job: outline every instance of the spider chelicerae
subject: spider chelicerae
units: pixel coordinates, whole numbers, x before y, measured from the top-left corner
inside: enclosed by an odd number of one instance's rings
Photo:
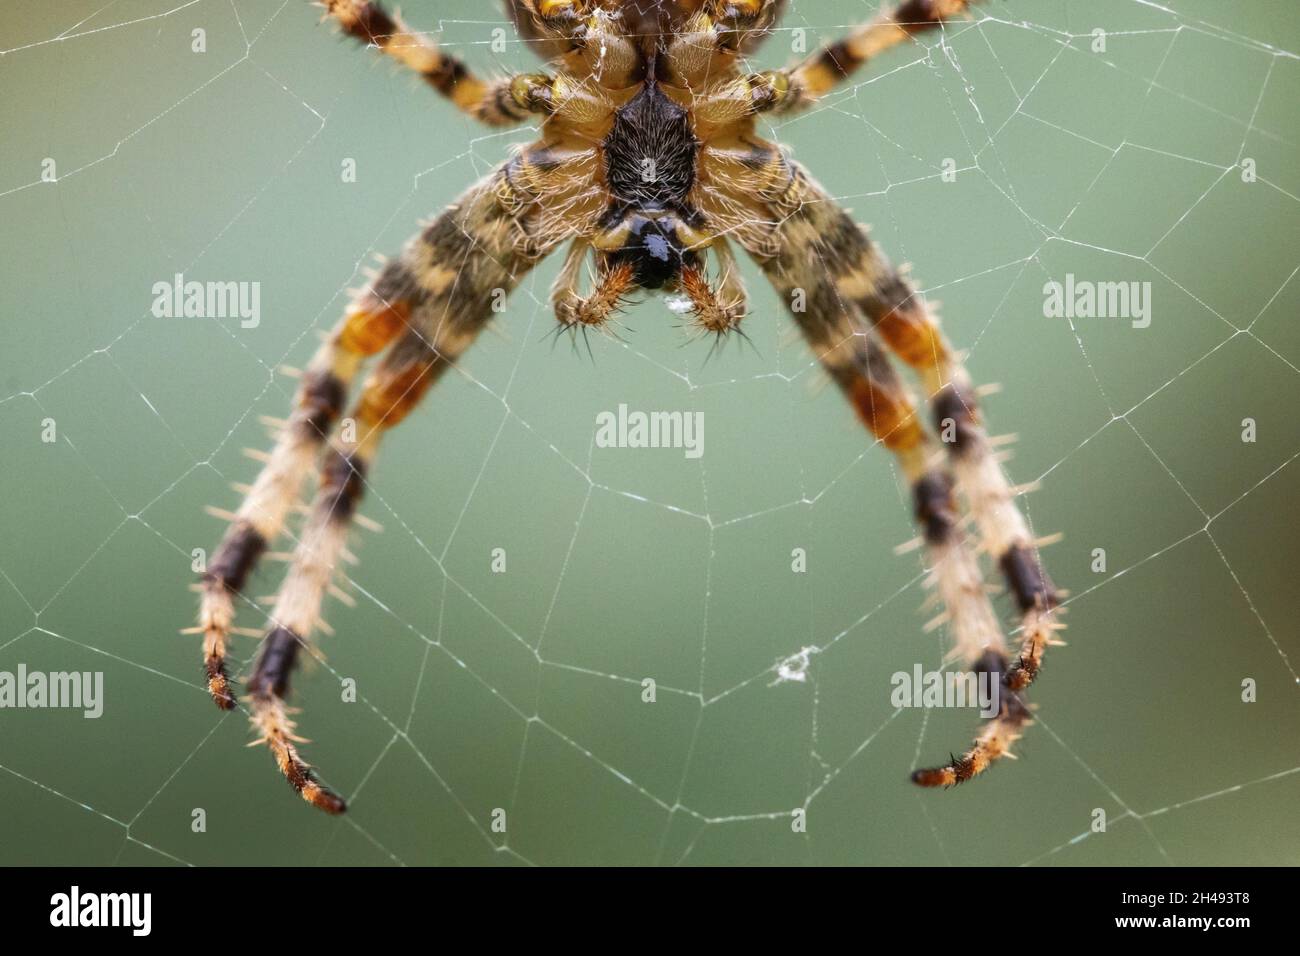
[[[904,0],[788,70],[745,72],[745,59],[776,26],[786,0],[505,0],[506,10],[522,36],[555,70],[484,81],[375,2],[326,0],[327,16],[349,35],[417,72],[461,110],[490,125],[535,122],[540,137],[468,190],[371,278],[304,370],[291,413],[202,578],[199,619],[208,687],[219,708],[236,706],[225,659],[238,597],[254,567],[280,532],[317,460],[320,481],[246,687],[253,727],[294,789],[315,807],[341,814],[346,802],[323,785],[301,756],[286,702],[291,672],[320,619],[382,433],[400,422],[489,322],[496,303],[550,252],[569,246],[550,298],[562,330],[605,330],[625,299],[639,290],[664,290],[686,298],[700,333],[720,337],[740,329],[747,308],[733,243],[753,259],[783,299],[813,352],[877,441],[895,454],[911,488],[933,583],[954,642],[953,655],[1001,687],[1000,708],[961,757],[911,776],[921,786],[949,786],[971,778],[1008,753],[1032,715],[1020,693],[1033,681],[1058,625],[1058,594],[1040,564],[1035,543],[977,411],[977,390],[922,297],[805,169],[755,131],[763,114],[786,114],[810,106],[884,51],[965,12],[970,0]],[[1020,614],[1018,651],[1009,653],[976,554],[981,549],[996,562]],[[919,375],[939,440],[927,429],[889,353]],[[384,353],[339,429],[349,389],[367,358]],[[587,263],[595,265],[592,289],[581,288]]]

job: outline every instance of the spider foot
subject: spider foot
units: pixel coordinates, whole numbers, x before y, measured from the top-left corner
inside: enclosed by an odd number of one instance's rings
[[[268,745],[279,769],[290,785],[306,802],[331,815],[343,814],[347,809],[345,800],[320,782],[311,766],[300,755],[295,744],[305,742],[296,732],[296,726],[289,716],[283,701],[271,696],[255,695],[250,698],[252,706],[251,724],[260,736],[251,745]]]
[[[1023,729],[1032,722],[1032,712],[1029,706],[1009,685],[1013,671],[1007,669],[1005,658],[1000,653],[988,652],[975,666],[976,673],[987,673],[1000,682],[1001,697],[998,714],[987,721],[969,749],[959,756],[950,753],[950,761],[939,767],[917,769],[911,775],[911,782],[927,788],[956,786],[985,772],[997,761],[1004,758],[1016,759],[1010,748],[1023,736]]]
[[[270,750],[280,771],[293,789],[308,803],[334,816],[346,812],[346,803],[343,798],[326,787],[320,782],[311,766],[300,755],[295,745],[307,741],[296,732],[296,726],[284,701],[284,695],[288,689],[288,677],[294,665],[301,644],[297,635],[285,628],[276,627],[267,636],[253,674],[248,683],[252,727],[259,736],[251,745],[266,744]]]
[[[1023,714],[1011,715],[1004,709],[1003,713],[989,721],[970,749],[959,756],[950,754],[950,761],[941,767],[918,769],[911,774],[912,783],[928,788],[956,786],[981,774],[991,767],[993,763],[1002,758],[1015,759],[1010,747],[1022,737],[1022,729],[1030,720],[1027,709],[1022,706]]]

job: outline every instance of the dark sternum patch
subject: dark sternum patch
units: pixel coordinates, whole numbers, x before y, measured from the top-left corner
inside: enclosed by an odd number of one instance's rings
[[[654,80],[645,83],[639,93],[616,113],[613,127],[603,143],[608,188],[617,201],[626,206],[650,210],[675,208],[682,203],[694,184],[698,144],[692,131],[689,112],[661,93]]]

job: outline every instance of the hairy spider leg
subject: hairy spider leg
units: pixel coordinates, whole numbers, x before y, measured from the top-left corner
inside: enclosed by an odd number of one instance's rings
[[[847,36],[827,44],[793,67],[734,77],[741,55],[749,53],[768,36],[784,11],[786,0],[704,0],[699,9],[687,19],[683,29],[668,40],[666,58],[671,74],[697,81],[718,76],[734,87],[734,101],[749,113],[798,111],[817,102],[878,55],[967,11],[973,0],[905,0],[851,31]]]
[[[818,354],[835,369],[831,349],[847,349],[855,331],[844,317],[860,309],[872,330],[907,364],[922,372],[939,434],[944,438],[955,486],[967,503],[979,535],[979,543],[997,563],[1022,613],[1021,651],[1008,666],[992,611],[977,610],[987,603],[978,570],[967,565],[947,583],[938,577],[939,593],[966,595],[948,608],[957,652],[968,662],[983,661],[985,669],[1002,675],[1003,712],[988,723],[972,751],[944,767],[915,773],[914,780],[921,785],[940,785],[968,780],[1005,754],[1030,714],[1018,695],[1037,674],[1044,648],[1059,625],[1054,621],[1057,594],[1039,563],[1035,545],[977,415],[967,375],[909,285],[876,249],[863,229],[797,164],[782,159],[783,181],[773,169],[765,202],[753,215],[765,225],[746,231],[754,256],[789,303],[802,300],[806,311],[795,315]],[[946,573],[933,548],[951,521],[934,517],[953,510],[949,473],[914,479],[914,491],[936,575]],[[870,388],[868,405],[878,422],[882,406],[876,388]],[[867,382],[879,382],[884,372],[878,369]],[[977,635],[975,640],[962,636],[963,631]]]
[[[751,252],[790,311],[811,349],[872,435],[895,455],[912,493],[916,520],[922,532],[934,584],[945,608],[954,642],[954,654],[970,664],[990,650],[1001,654],[1005,649],[1001,631],[984,586],[983,575],[962,534],[951,474],[912,399],[875,335],[871,333],[853,301],[841,295],[836,282],[849,265],[842,257],[842,248],[818,237],[820,224],[805,216],[792,216],[774,226],[781,235],[769,248]]]
[[[919,426],[916,406],[896,375],[874,333],[865,331],[865,375],[853,373],[845,389],[856,411],[885,445],[895,452],[913,489],[917,521],[923,531],[933,584],[946,611],[931,623],[947,622],[953,640],[953,656],[978,674],[988,673],[1000,688],[998,713],[985,722],[972,746],[941,768],[915,770],[912,781],[925,786],[952,786],[980,774],[1002,757],[1013,757],[1011,749],[1033,717],[1030,709],[1009,679],[1007,653],[1001,630],[986,592],[983,573],[957,525],[959,511],[953,493],[953,482],[949,470],[936,463],[932,439]],[[844,372],[834,373],[843,382]]]
[[[300,650],[320,624],[320,607],[346,549],[347,534],[381,435],[405,417],[424,393],[456,361],[493,315],[493,305],[554,246],[538,240],[539,205],[510,182],[508,164],[475,186],[406,245],[402,253],[357,298],[357,305],[313,363],[300,390],[299,408],[240,513],[262,537],[259,546],[235,522],[205,590],[204,614],[228,628],[234,608],[228,603],[237,572],[245,572],[276,531],[325,435],[337,421],[347,383],[355,375],[361,356],[378,351],[402,332],[373,372],[352,412],[337,429],[320,461],[319,486],[270,616],[271,622],[247,684],[252,718],[259,740],[268,744],[285,779],[311,804],[334,814],[346,809],[342,798],[322,786],[295,746],[298,738],[284,701]],[[276,529],[267,526],[267,509],[276,511]],[[214,609],[212,594],[228,602]],[[221,701],[232,697],[223,683]]]
[[[776,146],[754,135],[751,115],[768,110],[790,110],[813,103],[882,51],[967,10],[968,0],[907,0],[790,69],[735,78],[717,68],[731,53],[720,37],[713,59],[700,59],[691,45],[670,46],[669,63],[691,81],[705,84],[694,110],[701,142],[700,183],[693,198],[717,230],[734,235],[784,293],[808,339],[824,362],[857,333],[846,327],[826,336],[815,316],[844,316],[851,302],[891,349],[922,375],[941,436],[948,439],[950,469],[940,472],[907,465],[939,592],[944,597],[958,655],[979,669],[1000,675],[1004,691],[1002,713],[987,723],[972,749],[943,768],[915,773],[917,783],[941,786],[971,778],[1007,752],[1031,714],[1018,695],[1037,675],[1045,647],[1054,642],[1058,595],[1039,562],[1036,547],[980,421],[969,377],[920,299],[843,210]],[[966,499],[983,547],[998,564],[1021,613],[1021,647],[1013,662],[1007,662],[999,628],[985,597],[978,565],[970,556],[953,564],[936,544],[952,523],[954,489]],[[902,421],[887,388],[882,390],[883,368],[847,384],[831,359],[832,375],[850,395],[865,395],[871,423]],[[766,3],[748,13],[758,23]],[[819,274],[833,276],[833,288],[820,281]],[[872,367],[871,350],[866,348],[862,361]],[[820,261],[810,266],[805,260],[810,254]]]
[[[345,811],[344,800],[321,784],[297,750],[298,737],[285,705],[291,671],[320,621],[322,603],[345,552],[347,535],[383,430],[396,426],[412,409],[450,361],[460,354],[477,332],[477,323],[445,322],[431,330],[432,342],[423,329],[409,331],[388,353],[370,377],[352,414],[354,440],[336,434],[323,458],[317,493],[270,615],[272,625],[263,642],[247,687],[251,703],[251,720],[260,740],[269,746],[280,769],[293,788],[309,803],[332,814]]]
[[[1044,569],[1028,525],[1014,500],[1020,492],[1009,484],[981,419],[976,391],[958,353],[952,349],[924,300],[885,259],[869,248],[873,260],[864,274],[870,285],[860,293],[859,303],[890,348],[920,375],[930,399],[935,425],[943,436],[961,490],[979,529],[982,546],[997,564],[1020,613],[1021,647],[1005,677],[1008,688],[1016,692],[1028,686],[1038,675],[1046,647],[1056,641],[1059,594]]]
[[[1045,648],[1056,641],[1059,595],[1042,565],[1033,536],[1014,499],[1019,492],[1008,482],[979,414],[975,388],[957,353],[951,348],[921,296],[856,225],[808,177],[796,174],[783,201],[791,217],[813,219],[821,236],[841,250],[846,264],[836,283],[839,294],[855,302],[890,349],[919,374],[930,401],[935,426],[943,439],[961,493],[976,524],[980,545],[998,567],[1020,614],[1020,647],[1009,667],[1000,668],[1004,689],[1013,697],[1031,684],[1039,672]],[[960,782],[981,771],[987,764],[958,761],[938,770],[917,772],[916,782],[926,785]]]
[[[490,126],[509,126],[523,121],[533,114],[546,114],[552,111],[554,100],[553,79],[545,73],[523,74],[485,81],[476,76],[461,60],[442,51],[439,45],[424,34],[412,31],[396,13],[388,13],[381,4],[367,0],[325,0],[319,4],[346,35],[381,52],[419,75],[433,88],[465,113]]]
[[[236,612],[235,602],[263,554],[282,531],[286,516],[298,500],[302,485],[343,407],[349,387],[366,359],[383,349],[406,327],[415,287],[400,262],[387,264],[370,287],[358,296],[308,364],[295,395],[293,413],[281,429],[264,467],[247,493],[202,578],[198,629],[203,635],[204,667],[208,688],[216,704],[224,710],[235,707],[226,665],[227,646]]]
[[[852,31],[845,37],[824,46],[793,68],[753,74],[750,81],[757,94],[754,99],[755,111],[791,112],[812,105],[846,80],[869,61],[885,51],[906,41],[916,34],[939,27],[947,20],[967,12],[972,0],[906,0],[881,14]]]

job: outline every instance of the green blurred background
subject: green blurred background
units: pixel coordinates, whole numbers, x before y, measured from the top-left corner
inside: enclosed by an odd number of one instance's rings
[[[596,338],[590,355],[553,342],[546,295],[554,260],[529,277],[498,324],[386,445],[363,510],[386,528],[356,539],[355,610],[331,601],[325,663],[297,679],[308,756],[353,805],[345,819],[327,819],[293,798],[239,715],[219,716],[201,688],[198,639],[176,634],[193,621],[191,550],[214,546],[223,528],[201,506],[231,507],[257,467],[240,450],[268,445],[258,416],[285,414],[294,384],[274,369],[303,364],[368,266],[530,135],[478,128],[408,76],[332,36],[305,2],[189,2],[13,3],[0,28],[0,426],[6,494],[0,500],[0,670],[103,670],[107,702],[97,722],[68,711],[0,711],[0,863],[551,864],[1294,864],[1300,861],[1300,647],[1296,627],[1300,259],[1299,6],[1289,1],[1006,0],[888,57],[813,113],[780,123],[775,131],[942,305],[946,327],[980,381],[1005,385],[986,407],[995,432],[1017,432],[1012,480],[1045,482],[1025,503],[1037,532],[1066,534],[1045,556],[1059,584],[1072,590],[1067,634],[1032,693],[1041,717],[1012,763],[953,793],[917,791],[906,774],[966,745],[973,713],[892,709],[888,675],[941,662],[944,634],[924,635],[919,560],[892,550],[911,536],[908,502],[888,455],[871,446],[750,265],[752,349],[691,344],[659,299],[632,308],[624,343]],[[490,48],[500,11],[482,0],[411,0],[403,14],[480,68],[534,67],[511,31],[506,55]],[[705,453],[592,449],[595,414],[619,406],[705,412]],[[262,323],[152,317],[150,286],[178,271],[193,279],[261,282]],[[1042,285],[1069,272],[1087,280],[1152,282],[1154,322],[1044,319]],[[794,0],[787,22],[817,44],[876,11],[875,0]],[[775,683],[775,662],[811,647],[806,680]],[[781,32],[759,56],[765,66],[787,62],[797,33]],[[270,564],[250,592],[272,594],[284,566]],[[1087,837],[1095,807],[1107,811],[1108,831]],[[355,678],[362,699],[343,703],[339,679]],[[507,550],[507,574],[490,572],[491,549]],[[807,574],[790,572],[795,547],[809,553]],[[792,833],[793,808],[807,807],[807,833]],[[658,681],[657,703],[640,700],[645,677]],[[43,419],[56,420],[58,442],[41,442]],[[1257,442],[1240,440],[1244,418],[1257,421]],[[206,30],[207,52],[191,52],[193,29]],[[1257,682],[1258,702],[1241,702],[1244,679]],[[1092,571],[1093,549],[1106,549],[1107,572]],[[48,156],[60,181],[38,182]]]

